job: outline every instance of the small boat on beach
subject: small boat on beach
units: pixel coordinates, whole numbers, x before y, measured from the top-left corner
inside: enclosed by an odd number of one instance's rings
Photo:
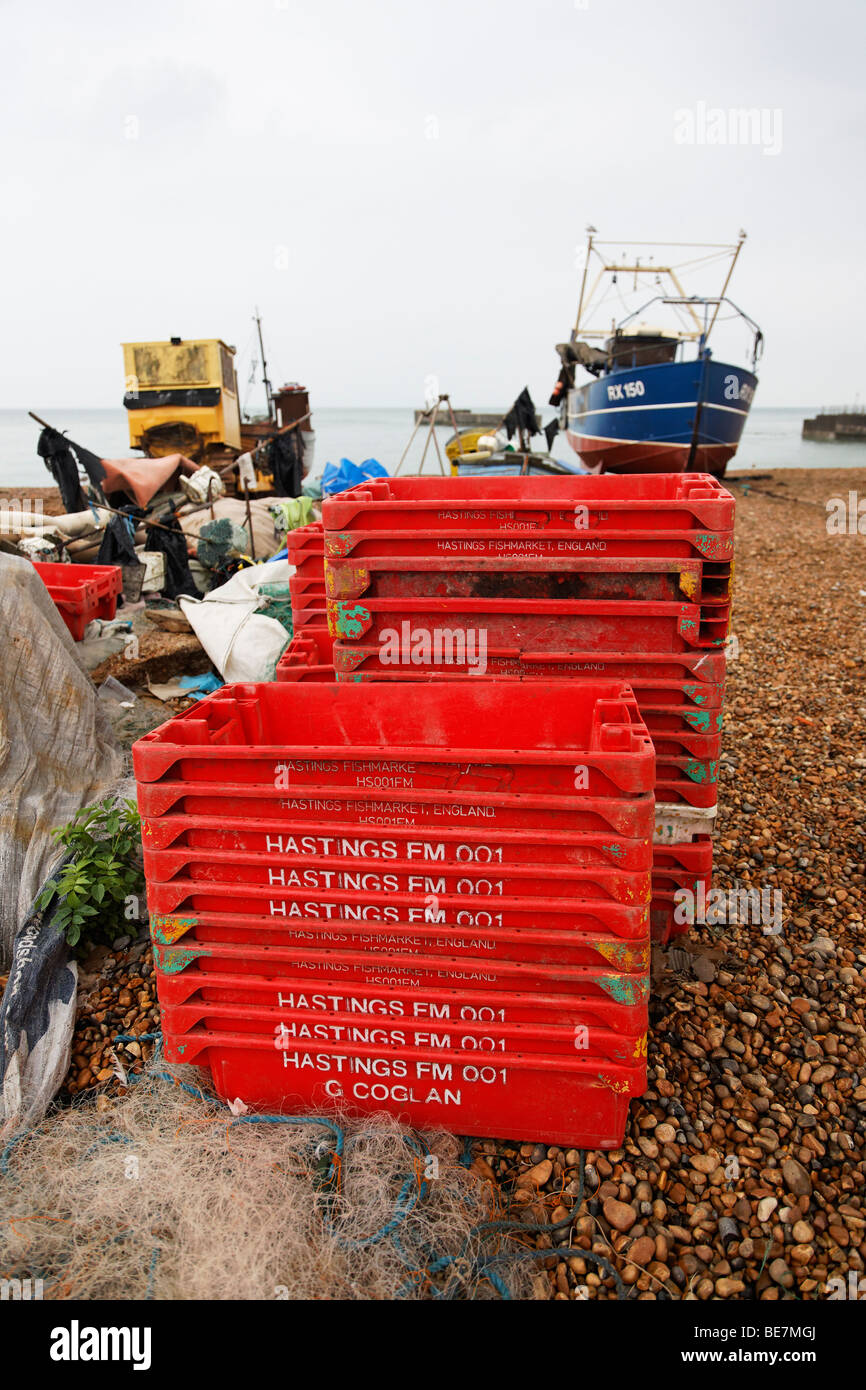
[[[622,243],[598,242],[589,228],[576,324],[568,342],[557,345],[562,366],[550,403],[560,408],[561,424],[572,447],[589,470],[626,473],[700,471],[722,476],[738,447],[758,382],[755,372],[764,338],[756,324],[727,297],[727,289],[746,234],[741,232],[735,245],[686,245],[682,265],[660,264],[644,249],[669,243],[624,243],[642,249],[640,255],[611,254]],[[750,368],[715,359],[709,341],[724,305],[723,320],[740,319],[752,338]],[[717,296],[687,295],[679,278],[683,267],[720,260],[728,263],[721,291]],[[656,293],[606,326],[593,326],[604,302],[625,306],[624,293],[642,292],[648,275]],[[592,379],[582,384],[574,382],[578,367]],[[655,323],[656,315],[671,326]]]

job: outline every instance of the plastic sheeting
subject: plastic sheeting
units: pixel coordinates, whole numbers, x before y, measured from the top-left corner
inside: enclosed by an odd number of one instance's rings
[[[89,677],[81,667],[70,636],[39,575],[28,561],[0,553],[0,621],[4,638],[4,660],[0,665],[0,877],[0,958],[4,967],[9,961],[13,938],[29,913],[33,901],[61,854],[50,836],[51,829],[68,822],[77,809],[92,802],[117,780],[122,764],[121,754],[115,749],[108,722]]]
[[[46,914],[36,913],[29,917],[16,938],[11,970],[0,1008],[0,1142],[7,1142],[15,1134],[40,1121],[60,1087],[68,1069],[75,1018],[77,990],[77,967],[62,932],[53,925],[52,916],[60,904],[56,899]]]
[[[262,584],[286,583],[295,569],[283,560],[249,567],[238,572],[228,581],[199,601],[181,597],[179,605],[209,657],[227,682],[272,680],[275,676],[276,663],[290,639],[282,624],[260,612],[265,603],[258,590]]]
[[[360,484],[371,478],[389,476],[386,469],[375,459],[367,459],[361,465],[357,465],[347,458],[342,458],[339,465],[326,464],[321,478],[322,495],[329,495],[340,492]]]
[[[122,768],[122,754],[113,746],[108,719],[93,685],[79,663],[75,646],[41,579],[28,561],[0,553],[0,621],[4,637],[4,661],[0,667],[0,924],[0,965],[11,973],[0,1007],[0,1128],[7,1134],[40,1117],[55,1093],[66,1070],[75,1012],[75,973],[63,937],[31,906],[45,883],[60,866],[64,852],[50,834],[54,828],[68,823],[78,809],[99,799],[116,785]]]

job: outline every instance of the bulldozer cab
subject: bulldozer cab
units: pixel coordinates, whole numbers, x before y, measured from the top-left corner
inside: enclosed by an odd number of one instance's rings
[[[179,452],[197,461],[218,454],[241,449],[240,418],[233,349],[221,340],[185,340],[173,338],[165,342],[123,343],[125,379],[124,405],[128,413],[131,446],[154,458]]]

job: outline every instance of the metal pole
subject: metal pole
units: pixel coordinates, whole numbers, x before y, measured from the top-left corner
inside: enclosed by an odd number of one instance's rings
[[[457,442],[459,454],[462,457],[464,453],[462,442],[456,420],[451,403],[450,395],[444,395],[439,398],[447,402],[448,410],[452,427],[454,431]]]
[[[579,330],[589,263],[589,259],[593,244],[593,234],[589,232],[588,237],[586,255],[582,278],[578,308],[574,331],[574,336],[576,336]]]
[[[409,440],[395,470],[395,476],[401,472],[402,466],[418,431],[421,426],[422,420],[418,420],[415,425]]]
[[[434,435],[437,414],[439,409],[438,401],[432,413],[427,439],[424,446],[418,472],[420,477],[422,473],[427,451],[429,446],[431,435]]]
[[[273,413],[271,394],[271,385],[268,377],[266,360],[261,327],[261,320],[257,306],[255,312],[255,320],[257,325],[261,356],[262,360],[263,380],[266,393],[267,408],[269,421],[274,418]]]
[[[704,337],[704,347],[706,345],[716,320],[722,300],[725,295],[739,255],[746,236],[746,232],[741,232],[739,238],[722,290],[721,294],[711,321]]]

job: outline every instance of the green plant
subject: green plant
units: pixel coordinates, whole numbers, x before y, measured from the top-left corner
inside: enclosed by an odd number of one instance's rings
[[[111,943],[116,936],[123,935],[128,927],[118,908],[130,897],[143,893],[144,879],[138,856],[140,848],[140,818],[135,802],[125,801],[121,807],[109,799],[80,809],[69,823],[54,830],[52,835],[69,851],[69,857],[56,877],[47,882],[37,899],[36,906],[44,910],[56,894],[63,900],[53,918],[71,946],[78,946],[83,937],[92,942],[101,938]]]

